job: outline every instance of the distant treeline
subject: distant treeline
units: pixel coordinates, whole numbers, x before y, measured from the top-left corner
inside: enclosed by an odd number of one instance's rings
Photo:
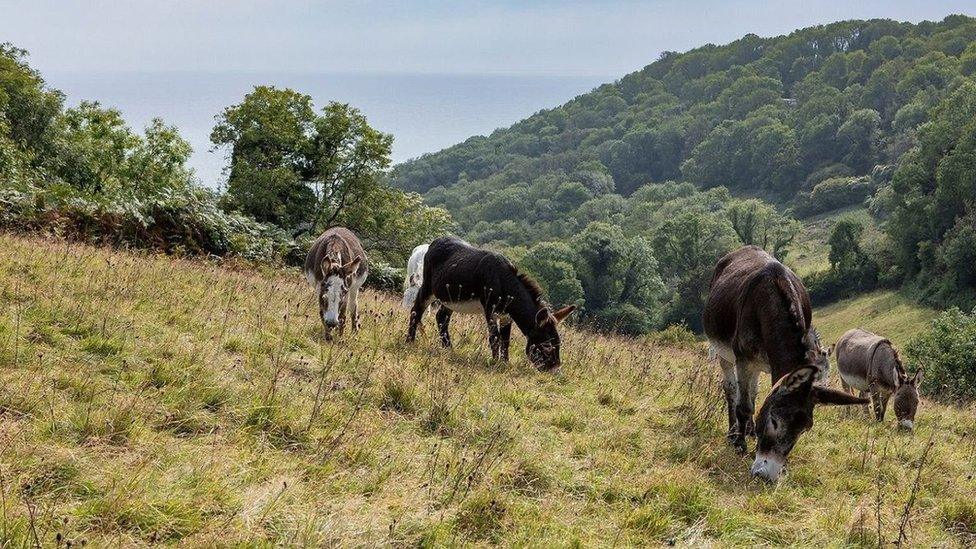
[[[725,46],[707,45],[685,53],[665,52],[657,62],[556,108],[540,112],[512,126],[394,167],[392,181],[400,188],[423,193],[429,204],[447,207],[465,235],[477,242],[503,247],[578,240],[591,222],[603,223],[650,242],[661,238],[657,214],[635,215],[657,206],[645,204],[644,191],[651,182],[688,181],[700,189],[728,188],[733,196],[761,197],[800,218],[868,201],[886,241],[863,252],[856,246],[834,257],[858,276],[836,271],[819,282],[822,297],[838,295],[879,284],[908,285],[929,301],[972,306],[976,300],[976,216],[971,198],[976,192],[976,19],[955,14],[940,22],[902,23],[887,20],[849,21],[803,29],[786,36],[763,38],[751,34]],[[658,263],[665,264],[666,248],[651,246]]]

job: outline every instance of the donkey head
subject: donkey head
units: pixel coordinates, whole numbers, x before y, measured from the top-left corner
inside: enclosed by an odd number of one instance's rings
[[[755,460],[751,468],[752,475],[774,483],[785,469],[787,457],[801,434],[812,427],[814,406],[822,404],[845,405],[866,404],[868,400],[855,397],[845,392],[814,384],[818,373],[817,367],[812,365],[802,367],[782,377],[774,386],[760,409],[756,421],[757,446]]]
[[[919,370],[910,378],[904,373],[899,374],[899,385],[894,394],[894,409],[899,427],[909,430],[913,430],[914,426],[914,421],[919,402],[919,388],[922,377],[922,370]]]
[[[526,353],[530,360],[538,369],[546,371],[557,371],[560,367],[560,340],[557,330],[557,325],[577,308],[573,304],[551,313],[548,308],[544,307],[539,310],[537,314],[535,327],[527,336]]]
[[[325,324],[329,329],[338,326],[340,322],[340,306],[345,302],[348,289],[361,262],[361,257],[357,257],[346,263],[342,263],[340,254],[328,254],[321,262],[322,281],[319,292],[320,313]]]

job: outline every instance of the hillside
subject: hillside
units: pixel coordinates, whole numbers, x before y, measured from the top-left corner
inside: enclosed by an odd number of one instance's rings
[[[678,322],[698,329],[707,270],[720,255],[742,244],[758,244],[819,281],[818,303],[883,286],[903,289],[927,305],[971,310],[976,301],[976,210],[971,202],[957,199],[976,192],[973,160],[976,148],[976,19],[954,14],[939,22],[903,23],[887,20],[843,21],[768,38],[749,35],[727,45],[706,45],[684,53],[668,52],[643,69],[513,125],[394,167],[390,179],[396,187],[423,193],[426,203],[449,210],[460,234],[471,241],[540,260],[526,268],[550,287],[562,289],[555,302],[581,304],[583,317],[595,326],[619,326],[629,333],[642,333]],[[829,274],[827,219],[847,210],[864,229],[847,226],[843,261]],[[623,242],[621,256],[650,256],[642,272],[588,252],[594,243]],[[638,298],[620,293],[621,279],[644,278],[646,288],[664,287]],[[594,276],[606,264],[607,277]]]
[[[878,527],[886,541],[895,540],[924,448],[933,441],[904,533],[912,546],[962,545],[976,541],[973,428],[976,412],[924,402],[914,437],[832,410],[818,410],[815,425],[793,452],[789,476],[775,489],[748,480],[748,458],[736,456],[724,443],[725,417],[714,369],[696,346],[682,348],[566,330],[562,377],[537,373],[527,364],[517,335],[511,365],[489,365],[480,321],[455,322],[455,351],[436,349],[431,321],[415,347],[401,342],[407,321],[396,297],[366,292],[363,332],[330,345],[319,339],[315,304],[301,277],[294,271],[259,271],[151,255],[135,255],[53,241],[0,235],[0,545],[14,547],[65,542],[128,546],[154,543],[339,546],[386,545],[720,545],[873,546]]]
[[[912,145],[916,128],[930,118],[929,110],[976,68],[976,19],[955,14],[940,22],[902,23],[889,20],[847,21],[797,30],[788,35],[764,38],[751,34],[724,46],[708,44],[684,53],[666,52],[652,64],[554,108],[546,109],[514,125],[397,166],[392,177],[397,186],[427,194],[435,202],[450,206],[459,193],[481,197],[514,193],[513,187],[522,188],[533,202],[548,196],[533,191],[548,185],[581,182],[593,196],[613,191],[626,197],[645,183],[684,179],[704,188],[724,185],[738,194],[763,194],[785,201],[833,177],[870,176],[875,166],[893,164]],[[529,204],[530,221],[544,221],[544,210]],[[459,219],[473,226],[479,219],[476,211]]]

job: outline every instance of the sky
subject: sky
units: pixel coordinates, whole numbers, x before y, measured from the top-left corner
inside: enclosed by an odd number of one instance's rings
[[[8,41],[31,52],[31,63],[42,71],[263,71],[467,74],[622,75],[645,66],[667,50],[683,51],[707,43],[726,43],[748,33],[770,36],[787,33],[797,28],[844,19],[882,17],[916,22],[924,19],[939,20],[949,13],[976,14],[975,0],[726,0],[605,0],[394,1],[216,0],[0,0],[0,42]]]

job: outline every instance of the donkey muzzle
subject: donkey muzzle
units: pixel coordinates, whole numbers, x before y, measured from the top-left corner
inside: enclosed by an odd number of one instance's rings
[[[757,477],[767,482],[772,483],[777,482],[780,476],[785,470],[785,459],[772,454],[762,454],[757,452],[755,459],[750,470],[752,476]]]

